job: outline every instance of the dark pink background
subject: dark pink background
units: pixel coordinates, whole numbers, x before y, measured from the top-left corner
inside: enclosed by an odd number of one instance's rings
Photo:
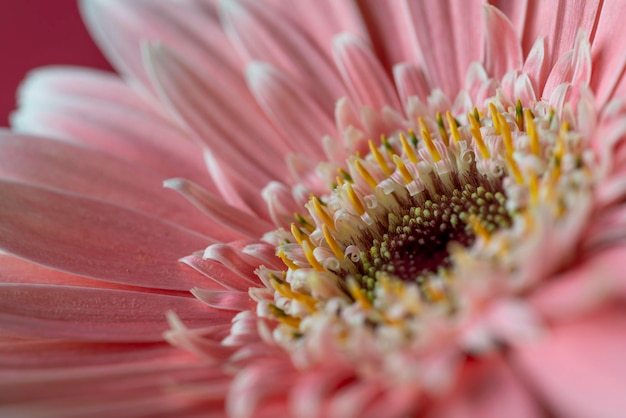
[[[106,61],[93,42],[84,27],[78,12],[77,0],[0,0],[0,126],[7,126],[9,113],[15,108],[15,90],[28,71],[35,67],[58,64],[77,65],[110,69]]]

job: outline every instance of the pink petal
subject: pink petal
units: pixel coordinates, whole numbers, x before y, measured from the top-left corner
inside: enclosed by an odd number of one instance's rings
[[[168,329],[165,312],[173,309],[184,321],[197,325],[211,323],[229,323],[233,314],[208,308],[200,302],[193,299],[164,295],[116,290],[82,288],[56,285],[52,286],[40,285],[0,284],[0,330],[4,333],[41,338],[69,339],[77,341],[146,342],[161,341],[163,332]]]
[[[0,192],[4,198],[0,201],[0,247],[7,252],[56,269],[92,278],[138,286],[167,289],[186,290],[203,283],[202,277],[183,267],[176,259],[208,245],[209,240],[198,234],[150,216],[95,200],[4,180],[0,182]]]
[[[545,55],[545,38],[539,37],[528,54],[523,66],[522,73],[527,74],[531,81],[535,92],[537,94],[543,90],[547,76],[548,69],[546,56]]]
[[[89,91],[82,91],[79,95],[66,96],[52,92],[35,96],[24,102],[19,110],[12,118],[12,127],[17,132],[61,139],[71,142],[89,146],[114,155],[119,158],[152,170],[163,178],[183,176],[197,182],[210,190],[217,190],[209,180],[201,154],[186,134],[166,121],[162,117],[144,110],[124,106],[119,103],[95,100],[88,96]]]
[[[623,358],[626,347],[626,340],[623,332],[626,327],[626,312],[620,305],[602,310],[583,319],[556,325],[548,337],[536,344],[520,347],[513,352],[514,363],[538,389],[555,414],[572,418],[581,417],[621,417],[626,409],[626,400],[623,389],[623,379],[626,374],[626,363]]]
[[[519,379],[502,359],[496,357],[489,359],[483,359],[479,362],[467,364],[463,372],[464,373],[454,393],[449,397],[438,402],[427,418],[500,418],[505,410],[507,418],[538,418],[542,416],[538,406]]]
[[[314,2],[287,2],[280,0],[272,0],[265,2],[270,5],[276,14],[280,14],[285,20],[289,20],[303,33],[313,41],[322,53],[327,52],[330,59],[330,47],[333,39],[338,33],[349,32],[365,40],[369,39],[369,35],[365,27],[358,5],[354,2],[339,2],[332,0],[318,0]]]
[[[77,67],[63,66],[52,66],[32,70],[18,90],[18,104],[22,105],[31,102],[41,101],[46,97],[61,95],[68,97],[87,97],[100,102],[115,103],[121,106],[149,112],[155,112],[153,105],[135,92],[116,75],[102,71]]]
[[[530,298],[532,305],[544,317],[552,320],[556,320],[580,316],[617,297],[626,296],[626,282],[623,278],[621,265],[626,253],[626,248],[622,247],[607,249],[589,259],[574,265],[565,273],[552,279],[538,288]]]
[[[594,30],[596,26],[600,8],[607,3],[600,0],[560,0],[556,2],[547,2],[540,0],[528,0],[528,6],[524,28],[523,43],[527,52],[540,35],[546,38],[546,55],[549,67],[553,66],[562,55],[573,47],[578,30],[581,29],[593,39]]]
[[[333,55],[342,77],[349,90],[352,97],[359,107],[368,106],[378,111],[387,106],[397,110],[401,109],[396,92],[384,69],[367,44],[350,34],[341,34],[334,39],[333,46]]]
[[[189,255],[179,260],[211,280],[200,285],[205,288],[212,283],[214,289],[228,289],[246,292],[249,288],[255,284],[248,279],[240,276],[234,273],[227,267],[213,260],[207,260],[198,255]]]
[[[406,113],[408,113],[408,104],[407,104],[409,97],[416,96],[421,100],[426,100],[430,92],[430,90],[421,69],[414,65],[409,63],[401,63],[393,66],[393,73],[396,86]]]
[[[256,239],[260,238],[263,234],[274,229],[272,225],[262,219],[254,218],[247,213],[227,204],[219,197],[208,192],[196,184],[184,179],[169,179],[164,182],[164,187],[171,188],[182,194],[206,214],[210,216],[218,225],[214,223],[214,227],[226,227],[238,233],[240,237],[246,237]],[[236,239],[232,234],[230,240]]]
[[[400,62],[406,62],[417,63],[419,58],[411,38],[408,34],[412,30],[411,23],[406,13],[404,5],[400,1],[382,2],[375,0],[359,0],[358,4],[369,34],[372,47],[384,68],[389,72],[393,65]],[[363,41],[368,39],[359,36]],[[356,35],[359,33],[350,32]]]
[[[309,158],[323,158],[322,139],[323,135],[336,135],[336,129],[333,122],[333,115],[323,108],[303,91],[304,90],[283,72],[267,64],[253,61],[246,69],[246,74],[249,86],[257,101],[268,117],[284,136],[290,139],[291,147],[299,152],[306,153]]]
[[[623,46],[626,41],[626,31],[620,29],[624,22],[624,18],[622,5],[614,2],[603,2],[601,12],[596,17],[595,35],[592,40],[593,62],[593,72],[591,78],[591,85],[596,96],[597,104],[602,105],[606,103],[613,97],[624,97],[626,86],[625,78],[623,74],[626,67],[626,56],[623,52]],[[587,28],[587,33],[592,34],[591,30]]]
[[[161,177],[150,171],[98,151],[59,141],[47,140],[35,137],[0,132],[0,176],[5,178],[49,188],[53,188],[90,197],[151,214],[213,237],[220,240],[232,240],[233,234],[212,222],[198,211],[179,197],[163,189]]]
[[[504,14],[511,22],[516,31],[517,38],[521,40],[524,32],[528,5],[528,0],[518,0],[514,1],[504,0],[490,0],[489,3],[494,6]],[[527,52],[533,41],[533,39],[529,45],[523,44],[524,52]]]
[[[166,343],[115,343],[38,340],[27,339],[0,343],[0,370],[36,370],[60,368],[70,365],[74,368],[137,363],[156,361],[167,361],[178,357],[183,358],[188,355]]]
[[[256,306],[256,302],[251,299],[247,292],[233,291],[223,291],[195,288],[190,291],[196,298],[213,308],[221,310],[230,310],[239,312],[241,311],[254,310]]]
[[[172,48],[206,72],[214,75],[231,88],[231,91],[243,101],[251,101],[243,80],[239,72],[240,60],[231,48],[216,19],[208,13],[199,12],[188,3],[173,4],[167,1],[158,0],[110,1],[105,0],[81,1],[81,11],[89,29],[103,51],[122,74],[138,79],[145,86],[150,86],[150,80],[145,67],[141,52],[142,44],[147,41],[158,41]]]
[[[311,96],[325,108],[331,109],[336,99],[344,95],[345,90],[329,58],[305,36],[297,25],[259,2],[246,0],[221,1],[220,15],[224,31],[246,61],[263,61],[283,70]]]
[[[205,76],[199,68],[186,61],[177,54],[163,46],[154,44],[150,46],[146,52],[150,73],[159,92],[171,107],[175,114],[191,128],[200,142],[205,144],[221,159],[236,167],[245,167],[246,175],[250,176],[263,185],[273,177],[281,177],[286,172],[280,157],[286,153],[281,147],[284,143],[278,134],[259,116],[256,108],[248,106],[230,91],[229,87],[210,77]],[[258,141],[250,141],[249,136],[253,132]]]
[[[483,45],[482,27],[479,23],[481,19],[480,1],[467,1],[460,5],[452,0],[434,0],[430,1],[405,1],[408,15],[411,19],[414,36],[415,48],[419,51],[420,57],[419,65],[425,70],[429,85],[433,88],[439,88],[448,96],[454,98],[462,85],[465,74],[471,63],[479,60],[482,55]]]
[[[483,8],[483,19],[485,27],[485,38],[486,42],[484,50],[484,61],[487,72],[498,79],[510,70],[521,69],[523,61],[523,56],[520,42],[511,23],[505,15],[494,7],[486,4]]]

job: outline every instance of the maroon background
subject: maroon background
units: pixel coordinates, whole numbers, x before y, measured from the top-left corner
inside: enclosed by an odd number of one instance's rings
[[[0,0],[0,92],[0,126],[7,126],[8,115],[15,107],[15,91],[20,82],[29,70],[36,67],[56,64],[77,65],[110,69],[106,61],[93,42],[84,27],[79,14],[76,0]]]

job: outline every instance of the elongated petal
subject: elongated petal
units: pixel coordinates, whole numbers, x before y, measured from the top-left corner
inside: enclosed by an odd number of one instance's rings
[[[304,90],[284,73],[268,64],[253,62],[246,69],[246,74],[249,86],[257,101],[273,124],[290,140],[290,146],[296,151],[306,153],[309,158],[323,158],[322,141],[322,136],[337,134],[333,121],[333,115],[323,108],[303,91]]]
[[[504,14],[492,6],[486,5],[483,9],[483,16],[485,27],[485,67],[491,75],[499,78],[511,70],[521,69],[523,61],[521,45],[518,39],[512,24]]]
[[[333,53],[336,64],[343,78],[344,82],[348,87],[351,95],[355,102],[361,106],[368,106],[378,110],[388,106],[397,110],[401,109],[396,92],[387,74],[367,44],[350,34],[341,34],[333,41]]]
[[[40,94],[24,102],[19,110],[12,118],[12,127],[17,132],[55,138],[92,147],[114,155],[119,158],[150,169],[166,178],[171,177],[183,176],[197,182],[210,190],[217,190],[209,180],[202,156],[187,134],[153,113],[147,113],[141,109],[123,106],[118,103],[91,99],[84,90],[78,95],[56,95],[51,93],[44,96]]]
[[[154,215],[221,240],[233,239],[233,234],[213,222],[179,197],[166,191],[161,185],[161,177],[151,171],[104,153],[87,148],[62,142],[15,134],[0,131],[0,177],[74,193],[106,201],[113,204],[127,207]]]
[[[257,110],[239,101],[226,86],[204,75],[199,68],[184,60],[177,54],[163,46],[151,45],[146,52],[152,78],[160,93],[178,117],[192,129],[198,141],[208,146],[221,160],[238,167],[245,167],[244,174],[258,180],[260,186],[274,177],[279,177],[285,173],[279,156],[284,152],[280,147],[284,143],[276,132],[259,116]],[[249,141],[249,135],[254,135],[264,141]]]
[[[217,323],[228,323],[233,316],[223,311],[216,311],[206,307],[201,303],[193,299],[172,296],[114,290],[79,288],[60,286],[0,284],[0,330],[4,333],[42,338],[68,339],[79,341],[146,342],[163,340],[162,333],[168,329],[165,311],[174,310],[184,321],[196,324]]]
[[[441,402],[429,416],[429,418],[471,418],[476,417],[493,418],[502,417],[502,411],[507,411],[507,416],[518,418],[542,418],[541,412],[536,402],[532,399],[531,394],[524,386],[522,382],[502,359],[498,358],[486,359],[477,364],[467,364],[464,370],[463,381],[459,386],[460,390]]]
[[[345,90],[329,56],[322,53],[299,29],[295,24],[284,18],[273,10],[256,1],[242,0],[227,0],[221,2],[220,14],[223,28],[233,44],[247,61],[262,61],[267,62],[278,68],[287,72],[303,89],[323,106],[329,110],[337,98],[345,95]]]
[[[519,370],[538,388],[553,411],[560,416],[576,418],[591,417],[620,417],[626,407],[626,400],[623,395],[623,377],[626,373],[626,364],[623,360],[623,354],[626,349],[626,341],[623,330],[626,326],[626,315],[620,306],[602,310],[582,320],[559,324],[553,328],[548,338],[533,345],[521,347],[514,351],[513,359]]]
[[[272,225],[261,219],[256,219],[250,215],[224,202],[217,196],[213,195],[194,183],[183,179],[169,179],[164,182],[164,186],[176,190],[182,194],[192,202],[201,210],[212,218],[220,225],[213,225],[218,228],[227,227],[241,237],[253,238],[257,239],[265,233],[272,230]],[[234,236],[229,240],[234,240]]]
[[[140,286],[166,289],[187,290],[202,283],[202,278],[175,261],[185,255],[206,246],[210,242],[207,238],[164,221],[127,209],[78,196],[3,180],[0,184],[0,193],[4,197],[0,202],[0,247],[5,251],[57,269],[88,277]]]
[[[412,29],[415,45],[420,55],[419,65],[425,69],[429,85],[440,89],[449,97],[454,98],[462,85],[467,69],[472,62],[481,60],[483,46],[483,38],[481,25],[480,6],[483,2],[473,1],[464,2],[462,6],[451,0],[442,1],[436,0],[427,1],[405,1],[406,9],[412,23]]]

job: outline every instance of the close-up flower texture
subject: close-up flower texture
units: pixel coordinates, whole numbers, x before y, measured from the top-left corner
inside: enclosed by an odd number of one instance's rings
[[[60,66],[32,70],[18,91],[18,106],[0,140],[0,415],[8,417],[100,417],[497,418],[617,418],[626,415],[626,12],[622,2],[594,0],[404,0],[84,0],[80,5],[85,25],[118,73]]]

